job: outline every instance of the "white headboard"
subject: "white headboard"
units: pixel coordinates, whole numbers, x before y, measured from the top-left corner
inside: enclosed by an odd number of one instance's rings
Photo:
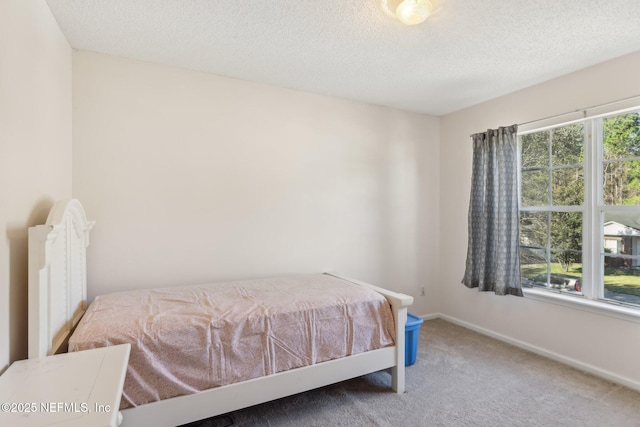
[[[78,200],[70,199],[57,202],[49,213],[46,224],[29,228],[29,289],[28,293],[29,315],[29,339],[28,354],[29,358],[40,357],[66,350],[67,341],[85,311],[87,306],[86,287],[86,248],[89,243],[89,233],[94,223],[87,221],[84,209]]]

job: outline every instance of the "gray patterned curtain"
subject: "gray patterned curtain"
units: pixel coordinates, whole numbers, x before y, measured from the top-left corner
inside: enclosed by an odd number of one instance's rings
[[[480,291],[492,291],[499,295],[523,295],[520,280],[519,237],[517,137],[517,124],[472,135],[473,143],[473,160],[472,183],[468,221],[469,233],[465,274],[462,283],[470,288],[478,287]]]

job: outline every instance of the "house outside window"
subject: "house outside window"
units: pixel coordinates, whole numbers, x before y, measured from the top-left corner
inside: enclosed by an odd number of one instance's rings
[[[520,232],[521,274],[523,289],[535,289],[576,298],[626,306],[640,311],[640,107],[632,109],[526,131],[519,134],[520,165]]]

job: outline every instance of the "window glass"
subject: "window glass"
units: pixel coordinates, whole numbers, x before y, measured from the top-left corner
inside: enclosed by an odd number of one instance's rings
[[[567,292],[581,295],[582,287],[582,257],[581,252],[573,251],[552,251],[550,261],[550,288],[556,290],[563,292]]]
[[[604,162],[603,167],[603,196],[605,205],[635,205],[640,204],[640,160],[632,160],[630,161],[618,161]]]
[[[548,232],[548,224],[549,212],[520,212],[520,244],[524,246],[532,246],[544,248],[547,248]]]
[[[551,133],[552,137],[552,165],[568,165],[582,163],[584,158],[584,142],[583,131],[584,125],[582,123],[561,127],[553,129]]]
[[[582,167],[572,167],[553,170],[553,177],[552,198],[554,206],[563,206],[582,205],[584,201],[584,176]]]
[[[523,171],[521,177],[521,204],[524,206],[548,206],[550,203],[550,196],[549,192],[550,180],[549,172],[545,170],[536,170],[532,171]]]
[[[637,112],[632,112],[603,119],[603,152],[605,160],[638,157],[640,156],[640,114]]]
[[[525,135],[521,137],[521,165],[523,170],[544,167],[549,167],[549,154],[550,134],[547,130],[543,132],[538,132]]]
[[[590,299],[620,303],[640,310],[640,110],[637,110],[583,121],[520,135],[520,234],[521,276],[523,285]],[[598,159],[593,168],[585,169],[585,158]],[[585,241],[594,246],[585,248]]]
[[[521,277],[525,286],[536,286],[563,292],[579,293],[581,289],[582,272],[582,206],[584,202],[584,124],[580,123],[523,135],[521,139],[521,202],[520,225],[521,263]]]
[[[580,253],[582,250],[582,212],[551,212],[550,231],[550,246],[555,249],[561,249],[573,251]]]
[[[604,256],[604,298],[629,304],[636,304],[640,305],[640,271],[638,268],[637,260],[633,260],[612,256]]]
[[[640,304],[640,212],[623,211],[621,212],[605,212],[603,216],[603,247],[601,252],[604,260],[604,298],[620,302],[632,304]]]
[[[546,251],[542,249],[521,248],[520,252],[521,258],[521,277],[523,286],[534,287],[547,287],[548,265],[546,255]]]

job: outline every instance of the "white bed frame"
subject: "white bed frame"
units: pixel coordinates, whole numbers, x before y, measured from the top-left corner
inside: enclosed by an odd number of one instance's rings
[[[391,291],[332,273],[325,273],[374,290],[385,296],[391,305],[395,321],[396,343],[394,347],[388,347],[216,388],[189,395],[177,397],[122,410],[123,426],[139,427],[148,426],[164,426],[171,427],[203,419],[360,376],[368,373],[390,369],[392,389],[398,393],[403,393],[405,386],[404,362],[405,358],[405,326],[407,315],[407,307],[413,303],[413,297]],[[65,351],[65,345],[87,307],[86,288],[86,248],[89,243],[89,233],[94,223],[87,221],[84,209],[78,200],[73,199],[57,202],[50,213],[46,224],[30,228],[29,233],[29,357],[39,357]]]

